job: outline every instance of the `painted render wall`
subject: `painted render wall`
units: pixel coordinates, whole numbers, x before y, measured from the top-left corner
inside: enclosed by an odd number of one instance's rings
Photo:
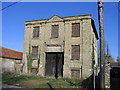
[[[0,57],[0,63],[2,64],[1,68],[1,70],[2,68],[1,73],[9,73],[7,72],[14,73],[21,73],[20,69],[21,70],[22,63],[21,65],[21,60],[17,60],[9,58],[4,58]]]

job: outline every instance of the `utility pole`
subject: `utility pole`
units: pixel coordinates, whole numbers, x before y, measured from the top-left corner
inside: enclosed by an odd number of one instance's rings
[[[99,23],[99,27],[100,41],[100,87],[102,90],[105,89],[105,57],[104,54],[105,56],[104,45],[104,29],[103,16],[103,5],[102,0],[98,0],[98,9]]]
[[[107,57],[109,54],[109,48],[107,43]]]

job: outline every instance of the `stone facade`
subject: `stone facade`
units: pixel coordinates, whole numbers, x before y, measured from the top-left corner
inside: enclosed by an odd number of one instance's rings
[[[97,66],[98,61],[97,58],[97,38],[98,40],[97,32],[95,27],[94,22],[91,17],[91,15],[85,15],[66,17],[60,17],[56,15],[55,15],[49,19],[38,20],[28,21],[25,22],[24,42],[24,54],[23,52],[24,73],[26,73],[28,72],[27,67],[27,55],[29,52],[29,45],[30,47],[34,46],[38,46],[38,53],[40,56],[40,60],[39,71],[37,74],[44,77],[45,75],[46,54],[46,52],[63,52],[64,54],[64,58],[63,73],[63,77],[66,78],[72,78],[71,71],[73,69],[81,70],[80,71],[80,76],[79,78],[85,79],[89,77],[93,72],[93,67],[92,69],[93,63],[92,56],[93,48],[94,45],[94,53],[95,65]],[[72,45],[80,45],[80,58],[76,60],[71,59],[72,47]],[[72,23],[79,23],[80,25],[80,36],[78,37],[72,37]],[[59,25],[59,33],[58,38],[51,38],[51,25]],[[39,38],[34,39],[33,36],[33,28],[37,26],[39,26]],[[32,67],[37,67],[38,63],[37,65],[38,61],[37,60],[33,60]],[[93,42],[94,40],[94,44]]]

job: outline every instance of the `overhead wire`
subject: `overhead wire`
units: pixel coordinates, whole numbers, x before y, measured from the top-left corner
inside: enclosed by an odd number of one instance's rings
[[[0,11],[2,11],[18,3],[22,1],[23,0],[19,0],[19,1],[13,3],[1,9]]]

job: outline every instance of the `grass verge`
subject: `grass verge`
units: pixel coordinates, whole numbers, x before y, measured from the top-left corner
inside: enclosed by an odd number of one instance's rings
[[[64,78],[56,79],[46,78],[38,76],[23,75],[12,74],[10,75],[2,75],[2,83],[14,85],[16,85],[27,88],[78,88],[74,85],[75,84],[81,81],[77,79],[72,79],[66,78],[62,79]],[[71,83],[75,83],[73,84]]]

